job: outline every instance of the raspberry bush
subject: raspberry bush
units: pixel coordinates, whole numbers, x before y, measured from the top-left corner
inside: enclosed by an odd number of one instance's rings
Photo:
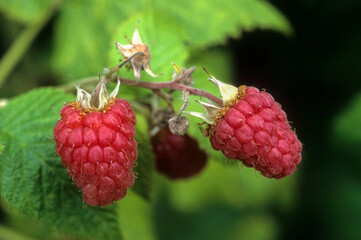
[[[253,167],[266,177],[280,179],[293,173],[300,162],[302,146],[281,107],[269,94],[254,87],[238,86],[241,82],[230,84],[232,70],[228,54],[209,47],[223,43],[227,38],[239,35],[242,30],[265,28],[289,33],[291,28],[286,19],[270,4],[262,1],[233,1],[220,11],[217,1],[208,1],[206,10],[187,0],[179,8],[155,2],[149,9],[139,9],[137,1],[100,8],[95,4],[82,5],[84,12],[98,12],[103,21],[72,10],[77,7],[73,2],[44,4],[20,14],[11,7],[0,3],[0,8],[21,23],[29,23],[29,33],[25,34],[29,44],[52,17],[56,18],[54,47],[48,65],[59,79],[49,86],[31,90],[13,98],[0,100],[0,188],[1,204],[9,215],[24,217],[51,231],[45,237],[56,237],[56,233],[83,238],[106,239],[139,239],[135,226],[145,229],[147,239],[155,239],[149,213],[151,207],[157,208],[161,205],[168,209],[170,198],[183,210],[187,201],[193,210],[203,204],[204,199],[214,199],[204,203],[231,201],[248,203],[253,200],[251,192],[237,192],[250,181],[257,181],[277,195],[283,191],[274,180],[252,175],[254,170],[239,170],[238,163],[242,162],[241,166]],[[0,86],[28,45],[23,44],[8,65],[8,69],[0,74]],[[207,73],[200,69],[204,65],[210,73],[220,75],[222,82],[210,76],[217,89],[207,79]],[[239,15],[239,9],[248,13],[248,25],[238,29],[243,20]],[[191,18],[197,15],[201,17],[216,15],[206,21],[192,22]],[[155,113],[160,109],[169,113],[156,121]],[[252,11],[269,17],[264,19],[253,16]],[[218,24],[222,16],[227,16],[222,25]],[[256,192],[263,192],[261,188],[254,187]],[[86,77],[97,72],[100,76]],[[124,9],[138,12],[131,14]],[[272,194],[264,193],[265,199]],[[169,177],[163,179],[159,173]],[[71,72],[71,78],[64,77]]]

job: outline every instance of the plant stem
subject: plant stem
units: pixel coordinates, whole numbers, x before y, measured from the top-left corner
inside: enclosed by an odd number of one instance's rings
[[[141,52],[137,52],[123,62],[119,65],[109,70],[102,79],[101,82],[105,84],[109,81],[117,79],[123,84],[138,87],[146,88],[151,90],[165,99],[167,103],[171,105],[166,99],[166,98],[161,96],[161,92],[158,91],[161,89],[166,89],[179,90],[183,92],[187,91],[191,94],[198,96],[207,98],[220,106],[223,106],[223,101],[212,94],[203,90],[187,86],[181,83],[181,79],[190,75],[194,72],[196,68],[192,67],[188,69],[182,74],[178,77],[170,81],[166,82],[145,82],[126,79],[117,77],[116,72],[120,70],[126,63],[130,61],[135,57],[139,55],[145,55]],[[97,78],[86,78],[76,81],[78,82],[72,83],[72,85],[76,84],[77,85],[81,84],[94,82],[98,82],[100,80]],[[71,84],[67,84],[59,87],[67,91]],[[97,86],[100,87],[100,85]]]
[[[175,81],[165,82],[146,82],[130,80],[128,79],[118,78],[120,82],[126,85],[128,85],[145,88],[153,90],[162,89],[173,89],[183,91],[181,92],[187,91],[191,94],[194,95],[207,98],[220,106],[223,106],[223,103],[221,99],[217,97],[210,93],[203,90],[183,85]]]
[[[220,106],[223,106],[223,101],[219,98],[210,93],[200,89],[187,86],[183,85],[179,82],[179,78],[181,78],[187,74],[189,74],[188,71],[195,71],[191,68],[178,78],[172,81],[166,82],[145,82],[126,79],[122,78],[117,78],[123,84],[138,87],[146,88],[151,90],[168,89],[180,90],[181,92],[187,91],[191,94],[198,96],[207,98]],[[74,86],[83,84],[96,83],[100,82],[99,77],[88,77],[79,80],[75,82],[66,84],[59,87],[65,91],[69,91],[75,89]],[[111,81],[116,79],[116,74],[109,75],[111,74],[107,74],[102,80],[104,82]]]
[[[53,3],[49,10],[36,22],[25,28],[16,39],[2,58],[0,64],[0,88],[4,84],[6,79],[20,60],[27,50],[33,41],[40,31],[54,14],[60,4],[60,1],[53,1]]]
[[[194,95],[207,98],[220,106],[223,106],[223,103],[221,99],[217,97],[210,93],[200,89],[187,86],[181,84],[176,81],[164,82],[146,82],[130,80],[129,79],[117,78],[123,84],[138,87],[146,88],[152,90],[167,89],[171,89],[183,91],[187,91]],[[99,77],[86,77],[88,78],[79,79],[78,81],[60,86],[59,88],[65,91],[70,91],[73,89],[75,89],[74,86],[79,85],[92,83],[96,83],[100,82]],[[114,74],[112,78],[107,78],[107,80],[114,78]]]

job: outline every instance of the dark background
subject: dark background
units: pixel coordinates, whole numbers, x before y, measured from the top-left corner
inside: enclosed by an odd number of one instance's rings
[[[233,57],[237,66],[235,75],[241,84],[263,86],[277,98],[287,112],[289,120],[297,119],[296,128],[298,136],[304,144],[304,151],[307,156],[307,161],[303,161],[300,190],[300,200],[294,213],[288,216],[280,216],[283,221],[283,239],[361,239],[361,175],[360,168],[361,156],[353,153],[353,148],[348,147],[349,143],[344,142],[340,143],[332,136],[333,121],[360,90],[361,84],[361,20],[360,15],[361,5],[360,1],[270,1],[285,14],[294,28],[294,34],[290,39],[271,32],[259,31],[245,34],[240,41],[230,40],[231,47],[235,49]],[[353,126],[359,129],[361,125]]]

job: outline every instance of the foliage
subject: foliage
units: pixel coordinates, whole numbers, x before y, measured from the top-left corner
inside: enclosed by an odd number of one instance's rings
[[[0,6],[1,12],[3,12],[7,17],[23,24],[28,25],[35,23],[39,18],[40,16],[44,15],[48,8],[50,8],[52,1],[40,0],[33,0],[27,1],[19,0],[15,0],[10,2],[6,1],[0,1]],[[19,10],[20,6],[21,8],[20,12]]]
[[[75,79],[89,75],[93,75],[95,71],[101,71],[104,66],[110,67],[114,64],[108,64],[106,52],[115,48],[113,41],[124,41],[124,35],[131,37],[137,20],[141,20],[139,25],[144,42],[152,43],[151,48],[153,56],[161,59],[154,61],[155,72],[162,72],[166,78],[170,70],[164,71],[167,67],[171,69],[169,60],[181,65],[187,55],[187,48],[203,48],[222,43],[230,36],[237,37],[242,30],[252,30],[256,28],[272,29],[290,33],[290,26],[286,19],[273,7],[268,2],[257,0],[228,1],[226,5],[221,1],[182,1],[182,4],[176,4],[166,1],[149,2],[145,1],[129,1],[123,2],[109,1],[105,4],[99,4],[100,1],[94,0],[83,4],[73,1],[66,1],[62,7],[56,23],[56,32],[54,52],[52,56],[53,67],[64,75],[71,74]],[[198,21],[192,21],[196,15]],[[218,7],[222,4],[222,10]],[[79,65],[76,69],[73,65]]]

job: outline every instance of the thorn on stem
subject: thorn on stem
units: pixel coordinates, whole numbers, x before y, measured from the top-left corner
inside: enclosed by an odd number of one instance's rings
[[[208,72],[204,66],[202,66],[202,68],[206,73],[208,75],[212,78],[214,77]]]

